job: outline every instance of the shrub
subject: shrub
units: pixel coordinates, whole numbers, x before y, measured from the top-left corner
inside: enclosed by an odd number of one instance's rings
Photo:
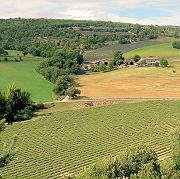
[[[71,87],[66,90],[66,95],[67,95],[73,98],[76,97],[78,97],[76,96],[82,92],[80,90],[75,88],[76,87]]]
[[[106,69],[107,69],[105,64],[103,62],[101,65],[100,63],[99,70],[100,71],[106,71]]]
[[[160,66],[165,67],[167,67],[169,65],[167,60],[165,59],[161,59],[160,62]]]

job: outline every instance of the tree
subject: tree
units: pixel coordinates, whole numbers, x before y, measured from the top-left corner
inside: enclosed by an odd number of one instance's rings
[[[142,58],[138,55],[134,55],[133,59],[136,63],[137,62]]]
[[[165,67],[166,67],[170,64],[168,64],[168,60],[164,59],[161,59],[160,62],[160,66]]]
[[[141,60],[139,64],[142,66],[146,65],[146,60]]]
[[[25,109],[27,106],[31,106],[32,104],[31,97],[30,99],[31,94],[30,93],[26,91],[22,91],[21,89],[17,88],[12,85],[10,86],[9,86],[6,92],[0,92],[0,120],[4,118],[7,120],[5,121],[9,124],[13,124],[11,123],[15,122],[16,117],[20,111]]]
[[[123,53],[120,51],[115,51],[114,54],[114,65],[119,65],[123,63],[124,61]]]
[[[75,88],[76,87],[71,87],[66,90],[66,95],[67,95],[73,98],[76,97],[78,97],[76,96],[82,92],[80,90]]]
[[[25,56],[28,54],[28,51],[26,50],[22,52],[24,57]]]
[[[114,69],[114,62],[112,61],[110,63],[109,61],[107,68],[109,69],[107,70],[111,70],[110,71]]]
[[[66,91],[68,88],[76,86],[77,83],[75,82],[75,78],[71,76],[66,75],[64,76],[59,76],[54,87],[53,88],[53,92],[57,95],[58,95],[62,96],[66,94]]]
[[[107,69],[105,64],[103,63],[99,65],[99,71],[105,71]]]

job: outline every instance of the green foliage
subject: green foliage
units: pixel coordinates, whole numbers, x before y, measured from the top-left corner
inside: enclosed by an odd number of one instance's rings
[[[42,61],[36,70],[39,73],[44,76],[47,80],[53,82],[51,83],[55,83],[59,76],[69,74],[81,74],[82,70],[81,72],[80,65],[82,64],[83,60],[83,56],[77,51],[70,52],[66,51],[63,51],[63,52],[55,54],[51,59],[49,59]]]
[[[14,136],[11,141],[9,145],[5,144],[1,155],[0,156],[0,167],[3,167],[11,161],[15,154],[15,145],[17,138],[17,136]]]
[[[123,53],[120,51],[115,51],[114,54],[114,65],[118,65],[123,64],[124,60]]]
[[[180,41],[174,41],[172,44],[173,48],[180,49]]]
[[[125,38],[120,38],[119,40],[119,44],[129,44],[130,42],[131,41],[127,41],[129,40]]]
[[[146,60],[141,60],[139,64],[142,66],[146,65]]]
[[[99,71],[106,71],[107,68],[105,64],[103,63],[99,65]]]
[[[107,69],[111,71],[114,69],[114,62],[112,61],[110,61],[107,66]]]
[[[66,95],[67,95],[73,98],[76,97],[78,97],[76,96],[82,92],[80,90],[75,88],[76,87],[71,87],[66,90]]]
[[[137,178],[154,175],[155,178],[160,178],[160,167],[158,163],[157,162],[157,157],[155,153],[150,149],[146,147],[135,147],[137,148],[132,148],[128,149],[120,154],[120,155],[113,158],[111,157],[107,160],[102,161],[91,166],[76,178],[96,178],[94,179],[103,178],[110,178],[108,179],[114,178],[118,178],[129,177],[133,175],[137,176]]]
[[[4,130],[5,128],[5,119],[1,120],[0,121],[0,132]]]
[[[90,67],[90,71],[93,72],[98,72],[99,71],[98,66],[94,65],[91,65]]]
[[[137,62],[142,58],[138,55],[134,55],[133,59],[136,63]]]
[[[61,96],[65,95],[68,88],[73,87],[76,85],[75,78],[71,76],[65,75],[67,76],[59,76],[53,89],[53,92],[57,95]]]
[[[154,66],[159,67],[160,63],[159,62],[155,62],[154,65]]]
[[[25,91],[23,91],[20,89],[18,89],[13,86],[9,86],[6,92],[0,92],[0,107],[1,119],[5,118],[9,125],[16,121],[16,116],[21,113],[20,111],[25,109],[26,107],[31,105],[32,101],[31,103],[30,93]]]
[[[171,145],[173,157],[173,160],[175,164],[175,167],[173,167],[177,170],[180,170],[180,126],[176,128],[175,129],[171,134]]]
[[[165,67],[167,67],[169,65],[168,60],[164,59],[161,59],[160,62],[160,66]]]

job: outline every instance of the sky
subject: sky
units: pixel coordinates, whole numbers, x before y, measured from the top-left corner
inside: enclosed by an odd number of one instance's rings
[[[132,23],[146,24],[161,25],[176,25],[180,26],[180,0],[87,0],[26,0],[0,0],[0,18],[15,18],[19,17],[26,18],[46,18],[65,19],[88,20],[98,20],[119,22]]]

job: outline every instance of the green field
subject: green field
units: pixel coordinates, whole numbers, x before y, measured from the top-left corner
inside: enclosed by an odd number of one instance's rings
[[[33,72],[37,66],[40,62],[41,61],[34,61],[36,60],[32,61],[14,62],[0,62],[0,90],[5,90],[9,84],[11,84],[15,83],[15,86],[26,90],[30,92],[31,92],[33,101],[37,102],[41,102],[52,101],[52,84],[51,84],[43,79],[42,77],[37,74],[36,74]]]
[[[131,51],[124,54],[125,57],[132,57],[136,54],[140,55],[142,57],[153,56],[157,56],[163,58],[168,58],[179,57],[180,55],[180,50],[178,49],[173,48],[172,46],[172,42],[168,42],[170,43],[158,44],[145,47],[142,47]]]
[[[12,56],[15,57],[19,55],[19,56],[23,56],[23,55],[22,51],[11,50],[7,50],[8,54],[8,56]],[[28,53],[26,56],[27,57],[33,57],[33,55]]]
[[[18,178],[60,178],[64,175],[76,174],[85,167],[109,155],[116,155],[130,145],[136,146],[140,144],[146,144],[151,146],[157,152],[159,159],[163,159],[169,156],[170,152],[170,143],[169,132],[175,128],[179,124],[180,118],[180,101],[165,101],[150,101],[128,104],[107,105],[105,106],[59,112],[50,115],[39,119],[22,122],[18,122],[6,127],[5,131],[0,134],[4,142],[9,141],[12,135],[17,134],[18,136],[17,146],[18,150],[14,159],[6,166],[0,169],[0,174],[4,177],[9,179],[17,177]]]

